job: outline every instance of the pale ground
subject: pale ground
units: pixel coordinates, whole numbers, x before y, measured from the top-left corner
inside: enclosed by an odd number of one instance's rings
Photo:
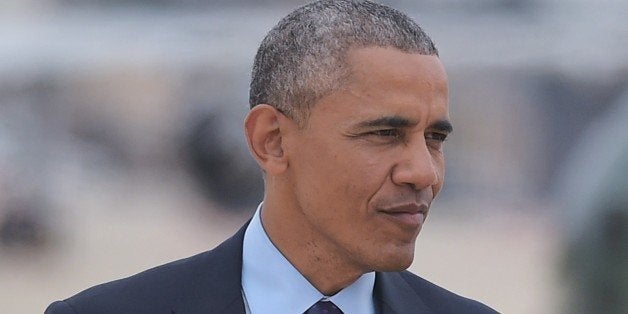
[[[117,197],[104,199],[95,194],[85,193],[80,200],[83,204],[92,204],[56,220],[67,228],[54,247],[43,253],[13,252],[0,251],[0,302],[3,313],[41,313],[51,301],[69,296],[91,285],[130,275],[151,267],[212,248],[233,233],[247,217],[243,215],[225,215],[200,209],[203,204],[188,197],[171,198],[172,192],[157,193],[147,188],[140,189],[153,192],[148,196],[134,188],[118,188]],[[549,221],[538,215],[540,208],[519,211],[491,209],[478,213],[477,209],[470,210],[462,217],[440,214],[436,205],[419,239],[412,271],[455,292],[484,302],[504,313],[556,313],[562,297],[561,287],[557,279],[558,237]]]

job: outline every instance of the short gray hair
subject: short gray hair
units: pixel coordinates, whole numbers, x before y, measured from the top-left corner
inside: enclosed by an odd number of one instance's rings
[[[425,55],[438,55],[438,51],[429,36],[408,16],[392,8],[368,1],[350,0],[321,0],[302,6],[280,20],[276,26],[270,30],[258,49],[253,65],[249,99],[251,108],[259,104],[269,104],[301,124],[306,121],[310,109],[316,102],[342,85],[343,81],[350,73],[345,60],[349,49],[367,47],[393,47],[405,52],[417,53]]]

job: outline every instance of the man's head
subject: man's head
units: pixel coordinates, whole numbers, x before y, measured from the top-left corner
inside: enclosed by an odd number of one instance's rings
[[[347,52],[354,48],[375,46],[382,47],[393,47],[405,52],[419,53],[425,55],[438,55],[437,50],[428,35],[412,20],[404,14],[394,9],[368,1],[342,0],[326,0],[315,2],[297,9],[282,19],[267,35],[259,47],[253,66],[250,94],[250,107],[260,104],[270,104],[301,124],[305,122],[310,108],[322,97],[342,86],[350,73],[346,63]]]
[[[363,1],[322,1],[302,8],[284,18],[263,42],[254,67],[251,91],[252,108],[245,122],[245,131],[251,152],[266,173],[263,224],[272,241],[299,271],[323,293],[335,293],[365,272],[407,269],[413,259],[415,240],[426,218],[430,204],[442,187],[444,175],[443,141],[451,130],[448,113],[448,94],[447,77],[430,39],[406,16],[389,8]]]

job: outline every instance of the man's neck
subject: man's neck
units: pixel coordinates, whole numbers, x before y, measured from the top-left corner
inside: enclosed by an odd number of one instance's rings
[[[285,203],[278,206],[270,199],[265,199],[261,217],[263,227],[271,241],[293,266],[318,290],[324,295],[331,296],[354,282],[369,270],[363,270],[344,258],[342,254],[338,254],[335,248],[324,241],[320,241],[316,230],[312,230],[307,223],[303,223],[304,217],[299,210],[291,209],[285,210]]]

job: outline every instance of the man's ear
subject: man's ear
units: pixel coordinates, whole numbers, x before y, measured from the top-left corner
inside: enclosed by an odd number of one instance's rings
[[[280,174],[286,169],[288,164],[282,144],[282,139],[283,135],[280,126],[280,121],[282,113],[272,106],[265,104],[259,104],[252,108],[245,119],[245,133],[250,151],[260,166],[267,174],[274,175]]]

